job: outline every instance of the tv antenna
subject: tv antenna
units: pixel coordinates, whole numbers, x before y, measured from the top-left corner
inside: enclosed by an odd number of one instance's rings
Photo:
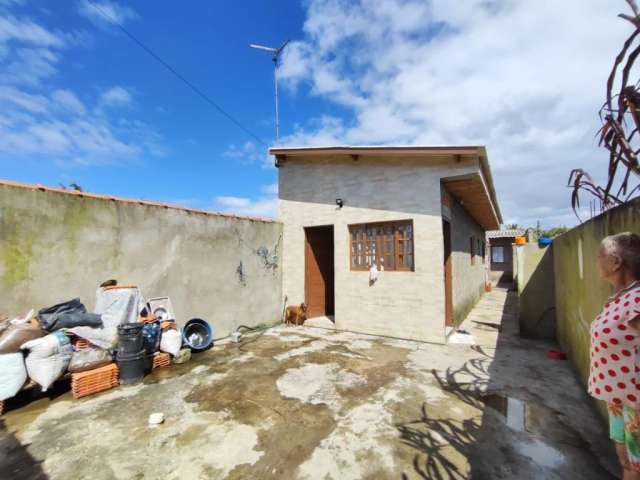
[[[279,105],[278,82],[278,70],[280,63],[280,55],[289,42],[287,39],[279,48],[275,48],[254,44],[248,45],[252,48],[259,50],[270,52],[272,55],[272,60],[274,64],[274,73],[275,95],[275,119],[276,141],[277,144],[279,141]]]

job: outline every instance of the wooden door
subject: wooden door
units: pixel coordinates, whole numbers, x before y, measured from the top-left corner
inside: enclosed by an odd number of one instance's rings
[[[305,229],[305,302],[307,306],[307,314],[309,318],[326,315],[334,315],[334,243],[333,226],[326,227],[310,227]]]
[[[454,326],[453,309],[452,278],[452,260],[451,255],[452,251],[451,244],[451,229],[449,221],[443,221],[444,259],[444,275],[445,297],[445,326]]]

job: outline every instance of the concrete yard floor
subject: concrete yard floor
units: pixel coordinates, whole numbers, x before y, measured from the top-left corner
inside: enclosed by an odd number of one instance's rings
[[[140,385],[124,387],[76,401],[66,392],[15,405],[0,421],[0,474],[1,478],[104,479],[387,479],[506,479],[608,479],[620,473],[603,425],[567,362],[548,359],[545,354],[552,344],[518,338],[513,294],[497,289],[483,298],[464,324],[476,344],[436,345],[306,327],[278,327],[247,339],[242,345],[226,344],[194,357],[190,363],[157,370]],[[149,427],[146,420],[152,412],[163,412],[166,420],[161,426]]]

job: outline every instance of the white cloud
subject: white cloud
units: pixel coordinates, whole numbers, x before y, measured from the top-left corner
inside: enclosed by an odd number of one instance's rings
[[[276,218],[278,201],[277,190],[277,184],[264,185],[261,189],[263,193],[260,197],[253,199],[247,197],[225,196],[216,197],[213,205],[213,209],[224,212],[233,213],[244,215]]]
[[[132,96],[130,92],[124,88],[120,86],[114,86],[101,93],[100,99],[100,104],[107,107],[122,107],[129,106],[132,102]]]
[[[258,147],[250,140],[239,146],[231,143],[223,153],[223,156],[234,159],[245,165],[260,163],[263,168],[274,168],[273,158],[267,154],[266,148]]]
[[[78,10],[80,14],[91,21],[99,27],[112,26],[116,23],[122,25],[131,20],[135,20],[138,16],[136,12],[128,6],[107,0],[94,1],[84,0],[78,1]]]
[[[54,102],[59,106],[67,111],[77,115],[84,115],[86,112],[86,108],[77,96],[70,90],[61,89],[59,90],[55,90],[51,95]]]
[[[65,43],[64,37],[57,33],[52,32],[28,19],[20,19],[10,15],[3,15],[0,19],[0,43],[5,43],[11,41],[16,41],[36,46],[47,47],[62,47]]]
[[[606,170],[607,155],[594,138],[599,127],[597,112],[604,99],[606,78],[630,26],[615,16],[627,8],[625,2],[568,0],[560,3],[554,0],[470,0],[464,3],[447,0],[383,0],[377,1],[309,0],[303,40],[292,43],[280,74],[293,93],[302,88],[350,111],[348,121],[326,115],[299,127],[281,143],[315,145],[335,143],[366,144],[402,143],[411,144],[486,144],[505,220],[531,225],[539,218],[545,223],[575,223],[566,182],[572,167],[588,168],[601,180]]]
[[[119,117],[113,118],[114,112],[104,110],[106,106],[126,106],[132,102],[131,94],[122,87],[116,86],[83,101],[71,89],[50,87],[49,80],[56,73],[57,65],[64,51],[79,44],[83,34],[51,31],[31,18],[18,18],[8,10],[15,2],[4,2],[0,6],[2,13],[0,17],[0,58],[2,65],[0,72],[0,161],[14,161],[19,158],[26,157],[59,164],[76,165],[91,165],[136,161],[145,156],[163,156],[166,152],[159,135],[149,126],[138,120]]]

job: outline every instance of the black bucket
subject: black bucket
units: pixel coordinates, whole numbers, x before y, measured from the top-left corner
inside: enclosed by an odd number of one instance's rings
[[[188,321],[183,328],[183,343],[190,347],[194,351],[199,352],[207,349],[213,344],[213,329],[209,323],[202,319],[195,318]]]
[[[119,380],[120,384],[131,384],[139,382],[144,378],[145,372],[145,353],[143,349],[136,354],[130,355],[122,355],[119,351],[116,359],[119,370]]]
[[[127,323],[118,325],[118,353],[124,356],[130,356],[138,354],[143,347],[143,337],[142,333],[143,327],[143,323]]]

